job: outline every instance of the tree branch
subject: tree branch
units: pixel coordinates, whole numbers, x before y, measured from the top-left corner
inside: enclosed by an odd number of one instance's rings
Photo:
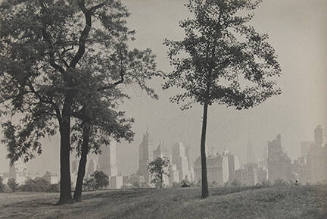
[[[73,58],[70,63],[70,67],[75,68],[75,67],[84,54],[85,52],[85,46],[87,38],[91,29],[92,21],[92,14],[98,9],[104,6],[105,4],[106,3],[102,3],[95,6],[89,9],[88,10],[85,6],[85,0],[79,0],[78,3],[79,8],[80,8],[84,15],[85,19],[85,26],[83,30],[79,39],[79,46],[78,50]]]
[[[66,74],[66,71],[59,65],[55,62],[55,58],[53,42],[52,41],[51,36],[47,31],[46,27],[46,23],[45,23],[43,18],[41,19],[42,25],[42,35],[45,40],[48,44],[49,48],[50,64],[51,66],[63,74]],[[48,10],[46,6],[44,1],[40,0],[39,1],[43,12],[48,12]]]

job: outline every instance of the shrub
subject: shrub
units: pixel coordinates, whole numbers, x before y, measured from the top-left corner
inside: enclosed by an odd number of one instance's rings
[[[47,190],[47,192],[59,192],[60,190],[60,186],[57,182],[57,184],[51,184]]]
[[[7,184],[13,193],[14,192],[18,189],[18,184],[17,184],[15,179],[14,178],[10,178],[10,180],[9,178]]]
[[[39,177],[38,177],[34,179],[28,179],[25,183],[25,184],[20,187],[21,192],[22,191],[35,192],[47,192],[49,189],[51,185],[48,181],[43,178]]]

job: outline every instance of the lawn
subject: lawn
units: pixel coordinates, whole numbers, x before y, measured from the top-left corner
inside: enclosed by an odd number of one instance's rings
[[[256,189],[250,188],[210,188],[210,197],[204,200],[200,200],[200,192],[199,188],[183,188],[158,190],[152,189],[143,189],[119,191],[102,191],[85,193],[83,202],[57,206],[55,204],[58,198],[58,194],[45,193],[4,193],[0,194],[0,218],[134,218],[230,218],[327,218],[327,186],[276,186],[272,187]]]

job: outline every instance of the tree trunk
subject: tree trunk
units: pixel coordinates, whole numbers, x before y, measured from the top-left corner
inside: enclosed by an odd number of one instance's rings
[[[62,120],[60,126],[60,133],[61,137],[60,148],[60,198],[58,204],[71,203],[72,201],[71,190],[71,186],[70,163],[70,125],[71,109],[71,105],[72,101],[70,97],[66,98],[63,106],[62,115]]]
[[[78,173],[75,190],[74,195],[74,200],[77,201],[81,201],[82,193],[83,179],[84,181],[85,172],[87,161],[87,157],[89,150],[89,145],[90,129],[90,125],[87,123],[86,122],[83,126],[83,140],[81,150],[81,156],[78,168]]]
[[[208,103],[206,102],[204,103],[203,114],[202,128],[201,139],[201,149],[200,147],[201,155],[201,159],[202,177],[202,198],[207,198],[209,195],[208,188],[207,175],[206,156],[205,147],[206,137],[207,119]]]

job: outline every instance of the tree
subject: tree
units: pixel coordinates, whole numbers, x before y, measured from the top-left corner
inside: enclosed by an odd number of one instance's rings
[[[93,177],[95,180],[95,189],[98,189],[103,188],[109,185],[109,179],[108,177],[104,172],[100,171],[96,171],[90,176]]]
[[[148,168],[150,175],[154,178],[150,181],[153,183],[158,187],[161,188],[163,187],[163,179],[164,175],[168,176],[169,174],[169,159],[166,157],[161,158],[160,156],[153,161],[148,164]]]
[[[9,178],[11,179],[8,179],[7,185],[8,185],[10,189],[14,192],[17,190],[18,186],[18,184],[17,184],[15,179],[13,178]]]
[[[111,69],[119,72],[121,79],[114,84],[116,85],[104,90],[108,92],[96,92],[92,94],[88,93],[85,99],[85,95],[81,95],[81,111],[72,115],[81,120],[74,127],[77,131],[72,135],[76,134],[73,139],[77,140],[77,151],[80,156],[80,160],[78,170],[78,175],[74,195],[74,201],[81,201],[83,177],[84,179],[87,156],[91,149],[94,153],[99,153],[99,146],[104,144],[108,145],[110,141],[109,136],[118,141],[124,139],[132,142],[134,134],[131,130],[131,124],[135,120],[124,118],[124,112],[117,111],[116,107],[121,99],[128,95],[121,93],[122,89],[117,86],[121,84],[127,85],[132,84],[136,84],[142,89],[146,91],[149,96],[157,99],[157,96],[152,89],[147,86],[145,82],[149,79],[151,75],[159,76],[161,74],[156,71],[155,57],[151,54],[150,50],[140,51],[135,49],[131,50],[128,49],[127,42],[121,40],[117,51],[111,56],[112,64]],[[88,89],[85,90],[90,90],[93,86],[91,82]],[[119,53],[119,57],[115,56]]]
[[[120,63],[124,64],[123,55],[138,57],[142,54],[141,59],[151,71],[156,66],[151,62],[153,57],[150,50],[126,50],[126,41],[134,39],[133,32],[126,27],[127,10],[119,0],[97,0],[93,1],[77,0],[51,0],[9,1],[0,2],[0,102],[5,110],[0,114],[18,117],[19,121],[15,124],[11,121],[4,123],[3,127],[6,133],[5,140],[9,152],[8,156],[13,162],[22,157],[27,161],[42,152],[42,146],[39,140],[48,135],[55,135],[58,130],[60,135],[60,203],[72,202],[71,191],[70,162],[72,117],[75,113],[80,114],[85,102],[81,103],[82,96],[87,100],[92,99],[97,93],[101,93],[100,98],[105,98],[108,93],[108,103],[114,94],[121,97],[125,95],[114,88],[123,82],[134,79],[149,93],[154,92],[145,85],[144,80],[150,79],[157,73],[153,71],[142,72],[142,76],[133,71],[125,77],[125,71],[121,71]],[[139,67],[136,62],[134,69]]]
[[[165,45],[169,48],[168,54],[174,70],[167,75],[164,88],[174,87],[181,88],[184,92],[171,98],[172,102],[180,103],[184,102],[181,109],[187,109],[191,107],[192,103],[196,102],[203,106],[201,141],[202,189],[202,198],[206,198],[209,194],[208,189],[205,146],[206,136],[208,107],[215,103],[224,104],[230,107],[234,107],[238,110],[250,108],[261,103],[271,96],[280,94],[280,89],[276,87],[276,79],[280,74],[280,67],[276,59],[275,51],[267,41],[269,35],[257,33],[254,28],[247,23],[253,18],[252,12],[258,5],[260,1],[252,0],[190,0],[187,6],[192,16],[182,21],[179,26],[185,30],[185,38],[180,41],[165,41]]]

